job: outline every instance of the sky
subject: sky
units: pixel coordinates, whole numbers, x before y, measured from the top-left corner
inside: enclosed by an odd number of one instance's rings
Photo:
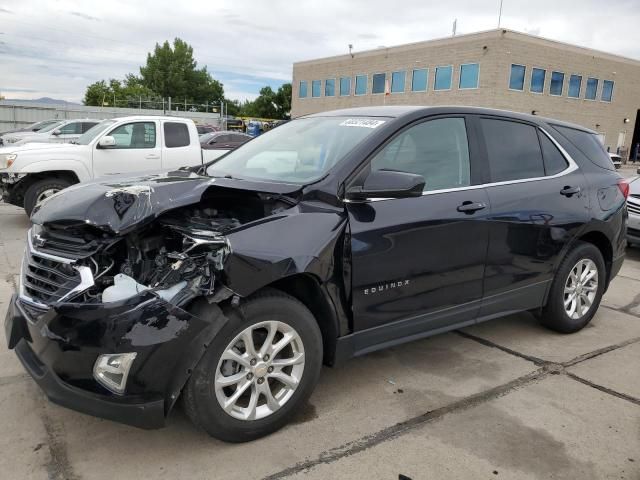
[[[457,18],[457,33],[461,34],[497,28],[500,0],[405,0],[398,2],[391,0],[253,0],[171,1],[111,0],[107,2],[67,0],[0,0],[0,94],[12,99],[33,99],[45,96],[80,103],[87,85],[102,79],[123,78],[128,73],[137,73],[156,44],[179,37],[193,46],[196,61],[224,84],[225,96],[232,99],[254,99],[265,84],[275,88],[291,80],[293,62],[346,53],[350,43],[358,51],[450,36],[453,22]],[[640,59],[640,0],[504,0],[501,27]]]

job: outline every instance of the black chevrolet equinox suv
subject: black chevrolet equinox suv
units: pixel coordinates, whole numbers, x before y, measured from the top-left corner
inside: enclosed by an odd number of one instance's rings
[[[37,205],[32,216],[18,293],[13,297],[5,322],[9,347],[52,401],[78,411],[146,428],[162,427],[179,397],[189,418],[216,438],[235,442],[251,440],[281,428],[307,400],[316,385],[322,364],[335,365],[351,357],[517,312],[530,311],[547,327],[566,334],[580,330],[593,318],[605,290],[624,262],[627,184],[619,177],[595,132],[563,122],[503,111],[460,107],[373,107],[321,113],[296,119],[199,168],[124,178],[112,177],[71,187]]]

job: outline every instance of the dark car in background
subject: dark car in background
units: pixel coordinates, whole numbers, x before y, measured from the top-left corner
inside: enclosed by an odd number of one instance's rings
[[[208,165],[203,176],[186,170],[131,178],[112,178],[71,187],[35,206],[18,293],[11,299],[5,323],[7,341],[29,373],[52,401],[86,413],[147,428],[161,427],[180,396],[188,416],[211,435],[234,443],[258,438],[281,428],[302,408],[316,386],[322,364],[337,365],[354,356],[518,312],[532,311],[546,327],[562,333],[577,332],[591,321],[608,286],[621,267],[625,253],[628,185],[616,172],[596,133],[575,125],[534,116],[470,107],[394,107],[348,109],[293,119]]]
[[[196,125],[197,133],[201,136],[214,132],[219,131],[219,128],[211,125]]]
[[[226,151],[233,150],[243,144],[252,139],[252,137],[246,134],[239,132],[226,130],[228,131],[220,131],[211,133],[200,137],[201,147],[206,150],[224,150]]]

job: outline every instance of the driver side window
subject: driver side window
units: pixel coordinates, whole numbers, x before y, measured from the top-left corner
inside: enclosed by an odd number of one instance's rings
[[[423,122],[409,128],[398,135],[375,156],[371,163],[371,171],[392,170],[421,175],[426,181],[424,190],[427,191],[470,186],[470,170],[469,149],[464,118],[442,118]]]
[[[153,148],[156,146],[156,127],[155,122],[137,122],[122,125],[116,128],[108,134],[114,138],[116,143],[113,148],[120,149],[130,149]]]
[[[66,134],[75,134],[80,133],[79,128],[81,123],[77,122],[72,122],[60,128],[59,129],[61,133],[61,134],[65,135]]]

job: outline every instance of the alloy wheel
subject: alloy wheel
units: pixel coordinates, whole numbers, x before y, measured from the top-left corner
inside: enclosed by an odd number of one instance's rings
[[[47,189],[40,193],[36,199],[36,205],[40,204],[41,202],[59,192],[61,190],[58,188],[49,188],[51,189]]]
[[[214,386],[217,401],[226,413],[239,420],[256,420],[267,417],[282,408],[291,398],[298,387],[302,378],[305,364],[304,346],[300,336],[291,326],[279,321],[264,321],[251,326],[239,333],[226,347],[216,368]]]
[[[580,259],[571,270],[565,283],[564,292],[564,308],[567,315],[572,319],[579,319],[588,313],[591,308],[596,297],[598,286],[598,270],[595,262],[590,259]]]

